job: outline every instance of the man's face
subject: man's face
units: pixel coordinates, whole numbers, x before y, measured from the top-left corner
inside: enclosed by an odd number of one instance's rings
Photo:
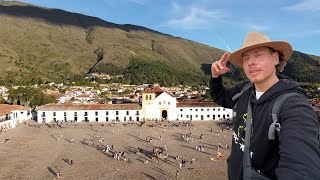
[[[259,84],[268,83],[268,80],[272,79],[276,74],[276,70],[275,65],[279,63],[279,56],[277,52],[272,53],[270,49],[266,47],[258,47],[247,51],[243,53],[242,57],[243,63],[243,68],[246,75],[250,81],[256,84]]]

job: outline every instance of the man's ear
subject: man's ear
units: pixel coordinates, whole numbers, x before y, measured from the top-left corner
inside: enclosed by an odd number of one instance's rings
[[[278,52],[274,52],[272,53],[274,64],[277,65],[279,64],[279,53]]]

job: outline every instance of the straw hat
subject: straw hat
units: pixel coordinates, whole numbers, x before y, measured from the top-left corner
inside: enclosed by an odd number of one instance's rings
[[[242,67],[242,55],[244,52],[257,47],[261,47],[266,46],[264,47],[269,47],[277,51],[284,61],[288,60],[291,55],[292,51],[292,47],[288,42],[282,41],[271,41],[269,37],[266,35],[262,33],[256,32],[249,32],[244,40],[242,48],[232,53],[229,58],[231,63],[237,66]]]

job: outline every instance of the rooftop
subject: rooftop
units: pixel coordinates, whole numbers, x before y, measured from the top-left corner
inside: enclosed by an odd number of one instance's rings
[[[143,108],[138,104],[48,104],[43,106],[42,106],[37,109],[39,111],[58,111],[77,110],[140,110]]]

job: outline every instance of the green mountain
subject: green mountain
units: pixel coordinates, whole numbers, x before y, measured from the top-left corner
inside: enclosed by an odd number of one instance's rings
[[[4,68],[0,72],[0,81],[26,83],[42,81],[62,81],[76,77],[81,77],[85,74],[96,64],[92,72],[113,73],[123,73],[125,82],[132,83],[157,81],[168,84],[182,84],[198,82],[206,82],[204,75],[210,74],[210,67],[212,62],[219,59],[224,52],[216,48],[181,38],[161,33],[144,27],[127,24],[121,25],[105,21],[101,19],[76,13],[72,13],[57,9],[44,8],[19,2],[0,2],[0,66]],[[314,76],[314,72],[320,72],[319,57],[295,52],[288,65],[289,69],[286,73],[299,81],[320,82],[320,77]],[[98,52],[104,52],[102,60],[98,62]],[[304,73],[302,77],[295,73]]]

